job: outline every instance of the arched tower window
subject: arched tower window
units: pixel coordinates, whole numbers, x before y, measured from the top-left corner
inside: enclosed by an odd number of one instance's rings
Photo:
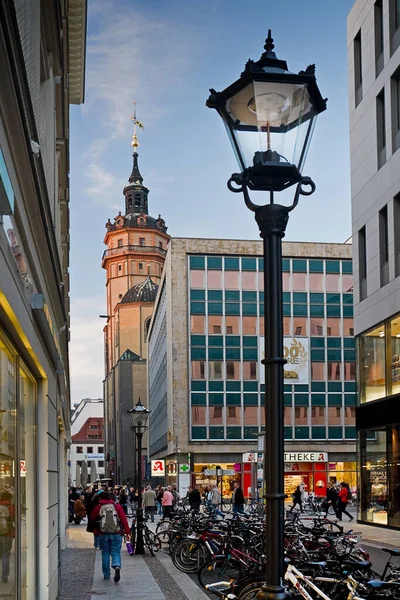
[[[136,208],[140,209],[141,205],[141,195],[140,193],[136,193],[135,196],[135,208]]]
[[[144,327],[145,341],[147,341],[147,338],[150,325],[151,319],[151,317],[149,317],[145,320]]]

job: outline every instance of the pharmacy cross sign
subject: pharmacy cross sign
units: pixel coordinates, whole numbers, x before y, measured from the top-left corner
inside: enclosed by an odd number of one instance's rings
[[[188,464],[180,464],[179,467],[179,472],[184,473],[186,473],[190,471],[190,465]]]

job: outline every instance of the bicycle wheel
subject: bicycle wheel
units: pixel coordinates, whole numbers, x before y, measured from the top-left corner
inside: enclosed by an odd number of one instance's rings
[[[172,560],[174,565],[183,572],[188,573],[197,573],[201,567],[205,562],[209,561],[211,557],[208,549],[203,542],[195,539],[185,539],[177,544],[172,554]]]
[[[237,600],[256,600],[258,594],[261,590],[263,584],[262,580],[257,582],[253,582],[245,586],[239,590],[235,590]]]
[[[145,528],[144,533],[144,540],[145,544],[149,550],[151,555],[155,557],[155,552],[159,551],[161,547],[161,543],[158,539],[156,535],[147,528]]]
[[[164,531],[168,531],[171,527],[172,525],[172,521],[168,519],[164,519],[160,521],[159,521],[156,527],[156,529],[155,533],[158,534]]]
[[[228,555],[220,555],[203,564],[198,573],[199,582],[204,589],[206,589],[206,585],[215,584],[219,582],[229,583],[232,589],[234,583],[236,583],[240,577],[241,571],[243,567],[240,562]],[[223,590],[227,591],[227,587],[225,585]]]

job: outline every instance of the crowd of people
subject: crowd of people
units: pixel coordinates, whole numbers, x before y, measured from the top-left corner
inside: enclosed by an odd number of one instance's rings
[[[342,521],[343,514],[349,517],[349,521],[352,521],[354,517],[347,511],[348,504],[352,499],[352,493],[350,489],[349,484],[343,481],[338,485],[332,482],[329,482],[327,487],[326,496],[321,506],[322,509],[325,513],[325,517],[327,517],[330,508],[333,508],[338,521]],[[294,508],[298,505],[300,512],[303,512],[304,496],[304,486],[298,485],[292,496],[293,502],[289,512],[293,512]]]

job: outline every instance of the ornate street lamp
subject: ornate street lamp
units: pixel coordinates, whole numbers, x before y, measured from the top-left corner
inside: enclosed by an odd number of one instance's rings
[[[270,29],[263,53],[258,61],[249,60],[240,78],[222,92],[211,89],[206,105],[217,110],[224,122],[241,171],[232,175],[228,182],[228,188],[235,193],[242,192],[248,208],[253,211],[263,240],[264,270],[265,357],[262,362],[265,366],[265,422],[264,471],[266,483],[266,583],[259,595],[259,600],[280,600],[288,598],[282,584],[284,568],[284,477],[283,368],[286,361],[283,356],[282,271],[282,243],[290,212],[298,203],[300,195],[311,195],[315,189],[314,181],[302,174],[317,115],[326,109],[326,100],[322,98],[316,82],[314,64],[297,74],[289,72],[286,62],[276,57]],[[274,193],[284,190],[296,184],[293,203],[287,206],[274,203]],[[255,205],[250,198],[249,191],[269,191],[269,204]]]
[[[139,397],[137,404],[132,408],[127,411],[131,418],[131,430],[135,431],[137,439],[137,449],[138,453],[137,466],[138,503],[136,523],[136,535],[135,554],[145,554],[143,535],[143,519],[142,496],[142,440],[145,430],[147,430],[147,423],[150,412],[141,402]]]

